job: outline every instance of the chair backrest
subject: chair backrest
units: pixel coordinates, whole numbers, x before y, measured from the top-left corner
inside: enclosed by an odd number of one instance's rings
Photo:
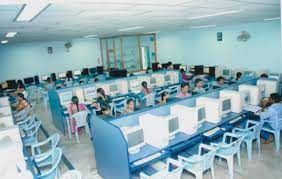
[[[168,87],[168,88],[170,92],[170,94],[178,94],[180,91],[180,85],[174,85],[176,86],[172,86]]]
[[[121,112],[126,109],[127,104],[127,100],[129,99],[126,98],[122,100],[117,102],[114,102],[114,105],[115,115],[117,111],[120,112]]]
[[[74,118],[76,122],[76,127],[83,127],[88,125],[87,122],[87,118],[88,112],[86,111],[82,111],[78,112],[74,114],[73,114],[71,118]]]
[[[49,170],[43,173],[42,172],[40,176],[38,176],[38,178],[45,179],[55,179],[58,174],[58,166],[62,156],[62,149],[60,148],[55,148],[52,152],[52,168]]]
[[[26,130],[27,136],[32,137],[37,137],[38,132],[41,124],[41,121],[37,121]]]
[[[240,151],[240,147],[243,141],[246,136],[245,134],[244,136],[242,136],[238,138],[234,141],[228,144],[225,144],[218,149],[218,150],[222,150],[220,151],[224,152],[225,155],[233,155],[239,152]]]
[[[211,168],[211,167],[213,164],[216,152],[216,150],[211,150],[213,151],[210,151],[207,153],[201,156],[202,159],[199,162],[199,166],[202,171],[204,171],[210,168]]]
[[[251,132],[251,134],[255,137],[259,138],[260,137],[260,133],[263,125],[263,122],[259,122],[259,123],[251,127],[250,129],[252,129]]]
[[[145,98],[145,106],[154,106],[155,104],[155,92],[151,92],[150,94],[145,95],[144,100]]]
[[[55,148],[58,144],[60,139],[60,135],[57,133],[54,134],[49,137],[51,139],[52,147],[53,148]]]

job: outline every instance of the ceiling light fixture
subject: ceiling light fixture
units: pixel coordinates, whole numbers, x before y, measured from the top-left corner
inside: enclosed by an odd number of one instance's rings
[[[15,36],[17,33],[18,32],[8,32],[6,35],[7,38],[11,38]]]
[[[140,29],[144,28],[144,26],[134,26],[136,27],[132,27],[118,30],[119,32],[128,31]]]
[[[34,19],[41,13],[51,5],[51,1],[49,0],[35,0],[37,1],[33,1],[24,5],[22,9],[16,18],[16,21],[32,21]]]
[[[5,44],[8,43],[8,40],[5,40],[1,41],[1,44]]]
[[[267,18],[263,20],[265,21],[269,21],[276,20],[280,20],[280,17],[276,17],[272,18]]]
[[[207,25],[203,26],[195,26],[189,28],[191,29],[196,29],[203,28],[216,27],[216,25]]]
[[[188,18],[189,20],[200,19],[210,17],[218,16],[231,14],[238,13],[243,11],[245,10],[231,10],[233,11],[228,11],[217,13],[205,15],[199,16]]]
[[[96,36],[98,35],[88,35],[83,37],[87,38],[98,37]]]

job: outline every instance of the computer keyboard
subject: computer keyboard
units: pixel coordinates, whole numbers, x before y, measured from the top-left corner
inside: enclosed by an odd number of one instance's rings
[[[237,122],[242,119],[241,115],[240,117],[238,117],[228,122],[231,124],[233,124]]]
[[[205,136],[210,136],[214,134],[215,133],[221,129],[218,127],[215,128],[208,131],[203,134]]]
[[[135,165],[140,165],[154,159],[160,157],[161,155],[161,153],[159,152],[157,153],[156,153],[145,158],[139,160],[133,163]]]

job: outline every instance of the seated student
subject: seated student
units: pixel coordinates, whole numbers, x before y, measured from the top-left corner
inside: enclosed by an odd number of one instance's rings
[[[173,69],[173,65],[171,61],[170,60],[167,64],[167,68],[168,70],[172,70]]]
[[[26,90],[25,91],[25,86],[23,85],[19,85],[16,92],[17,94],[22,93],[26,99],[28,96],[28,94]]]
[[[96,77],[94,80],[94,83],[98,83],[99,81],[98,77],[97,79]]]
[[[236,75],[236,79],[234,80],[238,81],[242,79],[242,73],[241,72],[237,72]]]
[[[180,98],[185,98],[191,96],[191,94],[189,92],[189,84],[187,83],[183,83],[181,84],[181,88],[180,93],[175,97]]]
[[[105,93],[103,89],[102,88],[98,88],[97,91],[97,97],[98,97],[96,102],[93,103],[93,104],[96,108],[96,115],[111,115],[111,107],[109,103],[113,102],[112,101],[111,98],[107,95]]]
[[[127,103],[127,105],[126,109],[121,113],[126,114],[127,114],[131,113],[135,111],[135,103],[133,99],[128,99],[126,103]]]
[[[83,79],[82,81],[81,79],[79,82],[79,85],[83,85],[84,83]]]
[[[220,76],[218,78],[217,76],[216,83],[217,84],[213,85],[214,90],[216,88],[218,88],[226,86],[225,83],[224,77]]]
[[[183,83],[184,82],[188,82],[188,75],[187,77],[186,73],[184,69],[181,69],[180,71],[182,78]]]
[[[147,82],[143,81],[141,85],[142,85],[141,93],[144,93],[142,94],[147,95],[151,93],[152,91],[149,87],[148,89]]]
[[[264,73],[259,76],[262,78],[268,78],[268,75]]]
[[[266,108],[263,108],[263,109],[260,115],[260,119],[262,120],[277,121],[277,122],[269,123],[265,123],[264,126],[275,130],[276,129],[281,129],[282,125],[282,121],[278,122],[279,121],[278,120],[282,119],[282,109],[281,96],[277,93],[272,93],[269,98],[268,103],[270,104],[266,105],[270,107]],[[269,132],[263,131],[261,131],[261,135],[264,140],[264,144],[267,144],[273,141],[273,136],[271,136]]]
[[[163,91],[165,92],[161,93],[161,101],[159,103],[160,105],[165,104],[168,102],[169,98],[169,93],[167,91]]]
[[[65,82],[65,86],[68,87],[72,87],[74,82],[74,79],[69,75],[68,74],[66,81]]]
[[[31,107],[30,103],[28,101],[24,96],[22,93],[18,93],[17,96],[18,103],[15,107],[16,112],[19,112],[26,109],[30,109]]]
[[[195,82],[195,88],[193,89],[193,93],[197,93],[198,94],[206,92],[205,91],[204,87],[203,89],[204,84],[202,80],[200,79],[196,79]]]
[[[83,111],[88,111],[87,107],[83,104],[81,104],[80,105],[79,100],[77,96],[73,96],[71,100],[72,101],[70,105],[69,105],[67,109],[70,116],[78,112]],[[76,124],[74,119],[69,119],[71,120],[70,125],[72,133],[75,133],[75,128]]]
[[[54,89],[54,83],[52,82],[50,77],[48,77],[46,82],[44,86],[44,87],[46,91],[50,91]]]

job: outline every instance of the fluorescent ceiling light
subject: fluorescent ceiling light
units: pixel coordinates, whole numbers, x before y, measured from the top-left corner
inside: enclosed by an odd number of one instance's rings
[[[31,21],[47,8],[51,5],[50,0],[35,0],[31,2],[24,5],[24,6],[18,15],[16,19],[16,21]]]
[[[8,40],[5,40],[1,41],[1,44],[5,44],[8,43]]]
[[[205,15],[199,16],[188,18],[190,20],[198,19],[210,17],[218,16],[230,14],[238,13],[244,11],[242,10],[231,10],[233,11],[228,11],[217,13]]]
[[[124,31],[128,31],[140,29],[144,28],[144,26],[135,26],[137,27],[132,27],[118,30],[118,31],[123,32]]]
[[[86,38],[90,38],[98,36],[96,35],[88,35],[83,37],[85,37]]]
[[[275,17],[273,18],[269,18],[263,20],[265,21],[269,21],[276,20],[280,20],[280,17]]]
[[[18,32],[8,32],[6,35],[7,38],[11,38],[15,36],[17,33]]]
[[[204,28],[215,27],[217,25],[207,25],[203,26],[195,26],[189,28],[194,29]]]

